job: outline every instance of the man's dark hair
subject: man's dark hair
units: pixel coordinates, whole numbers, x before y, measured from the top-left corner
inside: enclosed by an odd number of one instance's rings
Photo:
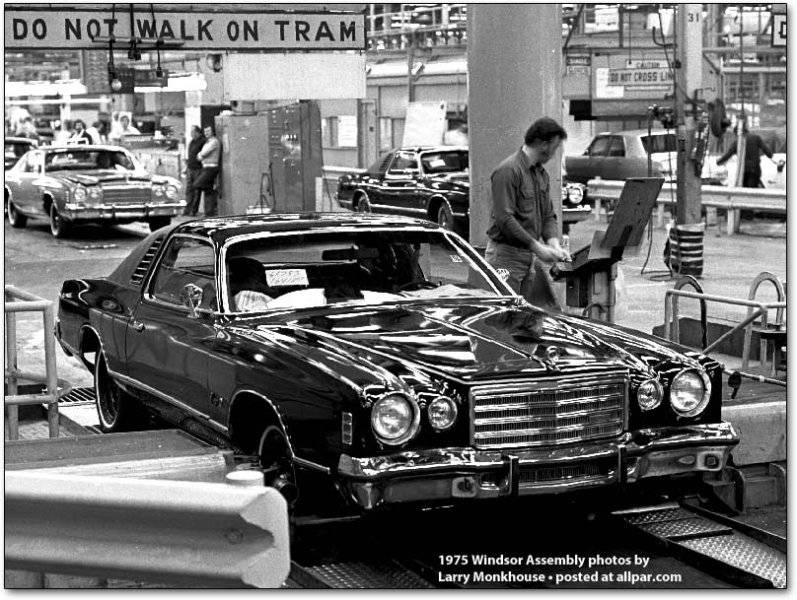
[[[555,137],[559,137],[563,140],[567,138],[567,132],[554,120],[547,117],[543,117],[534,122],[527,130],[525,136],[524,141],[526,145],[530,145],[536,141],[549,142]]]

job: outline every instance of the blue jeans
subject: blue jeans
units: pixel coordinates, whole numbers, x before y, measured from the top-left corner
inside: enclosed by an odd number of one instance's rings
[[[487,244],[485,258],[489,264],[501,274],[506,276],[505,281],[515,292],[523,297],[529,302],[541,308],[561,311],[561,307],[555,294],[549,272],[550,265],[542,262],[529,250],[495,242],[490,239]]]

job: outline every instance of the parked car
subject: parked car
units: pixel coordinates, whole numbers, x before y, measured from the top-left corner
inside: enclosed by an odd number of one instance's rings
[[[442,146],[432,147],[402,148],[389,152],[377,161],[363,173],[342,175],[338,181],[337,199],[341,206],[358,212],[403,215],[425,218],[467,237],[469,229],[469,205],[470,199],[469,156],[467,147]],[[583,207],[575,200],[579,195],[575,192],[571,195],[563,194],[563,222],[566,226],[586,218],[590,208]]]
[[[677,156],[676,137],[674,132],[663,130],[653,130],[650,135],[646,129],[604,133],[596,135],[582,155],[569,155],[565,157],[563,178],[565,181],[585,184],[590,180],[598,177],[609,180],[625,180],[630,177],[648,177],[648,151],[652,157],[652,177],[663,177],[669,181],[675,181],[677,170]],[[722,185],[727,184],[728,167],[715,164],[718,156],[712,154],[705,157],[702,175],[703,184]]]
[[[38,146],[37,141],[33,139],[24,137],[4,137],[4,170],[7,171],[16,164],[20,157],[24,155],[29,150]]]
[[[146,220],[152,230],[168,225],[173,217],[181,212],[186,203],[180,193],[180,182],[174,178],[148,174],[124,147],[105,145],[71,145],[62,147],[44,147],[29,151],[5,175],[5,199],[9,223],[14,227],[25,228],[28,218],[49,218],[51,233],[56,237],[65,237],[73,224],[88,222],[108,222],[123,223]]]
[[[204,439],[259,461],[267,482],[294,499],[296,491],[311,498],[324,487],[335,491],[341,502],[357,510],[417,503],[423,506],[506,497],[641,485],[658,478],[721,471],[738,438],[731,425],[721,421],[722,365],[707,356],[647,334],[580,317],[548,313],[521,300],[463,238],[425,220],[337,213],[294,215],[256,215],[188,221],[158,231],[143,239],[108,277],[65,280],[60,293],[56,335],[63,349],[93,372],[100,426],[106,432],[136,427],[144,413],[152,412]]]

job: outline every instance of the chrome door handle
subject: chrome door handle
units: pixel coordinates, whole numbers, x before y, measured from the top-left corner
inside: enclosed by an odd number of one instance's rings
[[[131,325],[135,331],[140,332],[144,331],[145,329],[145,325],[143,322],[139,321],[132,321]]]

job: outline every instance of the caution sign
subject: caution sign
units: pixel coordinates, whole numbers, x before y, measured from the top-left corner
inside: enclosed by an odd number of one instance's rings
[[[666,94],[671,93],[673,84],[673,71],[666,67],[660,67],[654,63],[645,68],[601,68],[595,69],[595,96],[599,99],[644,99],[663,98]]]
[[[107,46],[110,36],[129,40],[131,35],[145,42],[163,41],[178,44],[181,50],[204,50],[219,49],[236,51],[291,50],[364,50],[365,44],[365,14],[339,11],[323,12],[295,12],[253,11],[197,12],[162,10],[134,12],[132,20],[126,5],[118,4],[115,13],[109,4],[106,10],[69,8],[61,11],[6,5],[5,10],[5,49],[99,49]]]

